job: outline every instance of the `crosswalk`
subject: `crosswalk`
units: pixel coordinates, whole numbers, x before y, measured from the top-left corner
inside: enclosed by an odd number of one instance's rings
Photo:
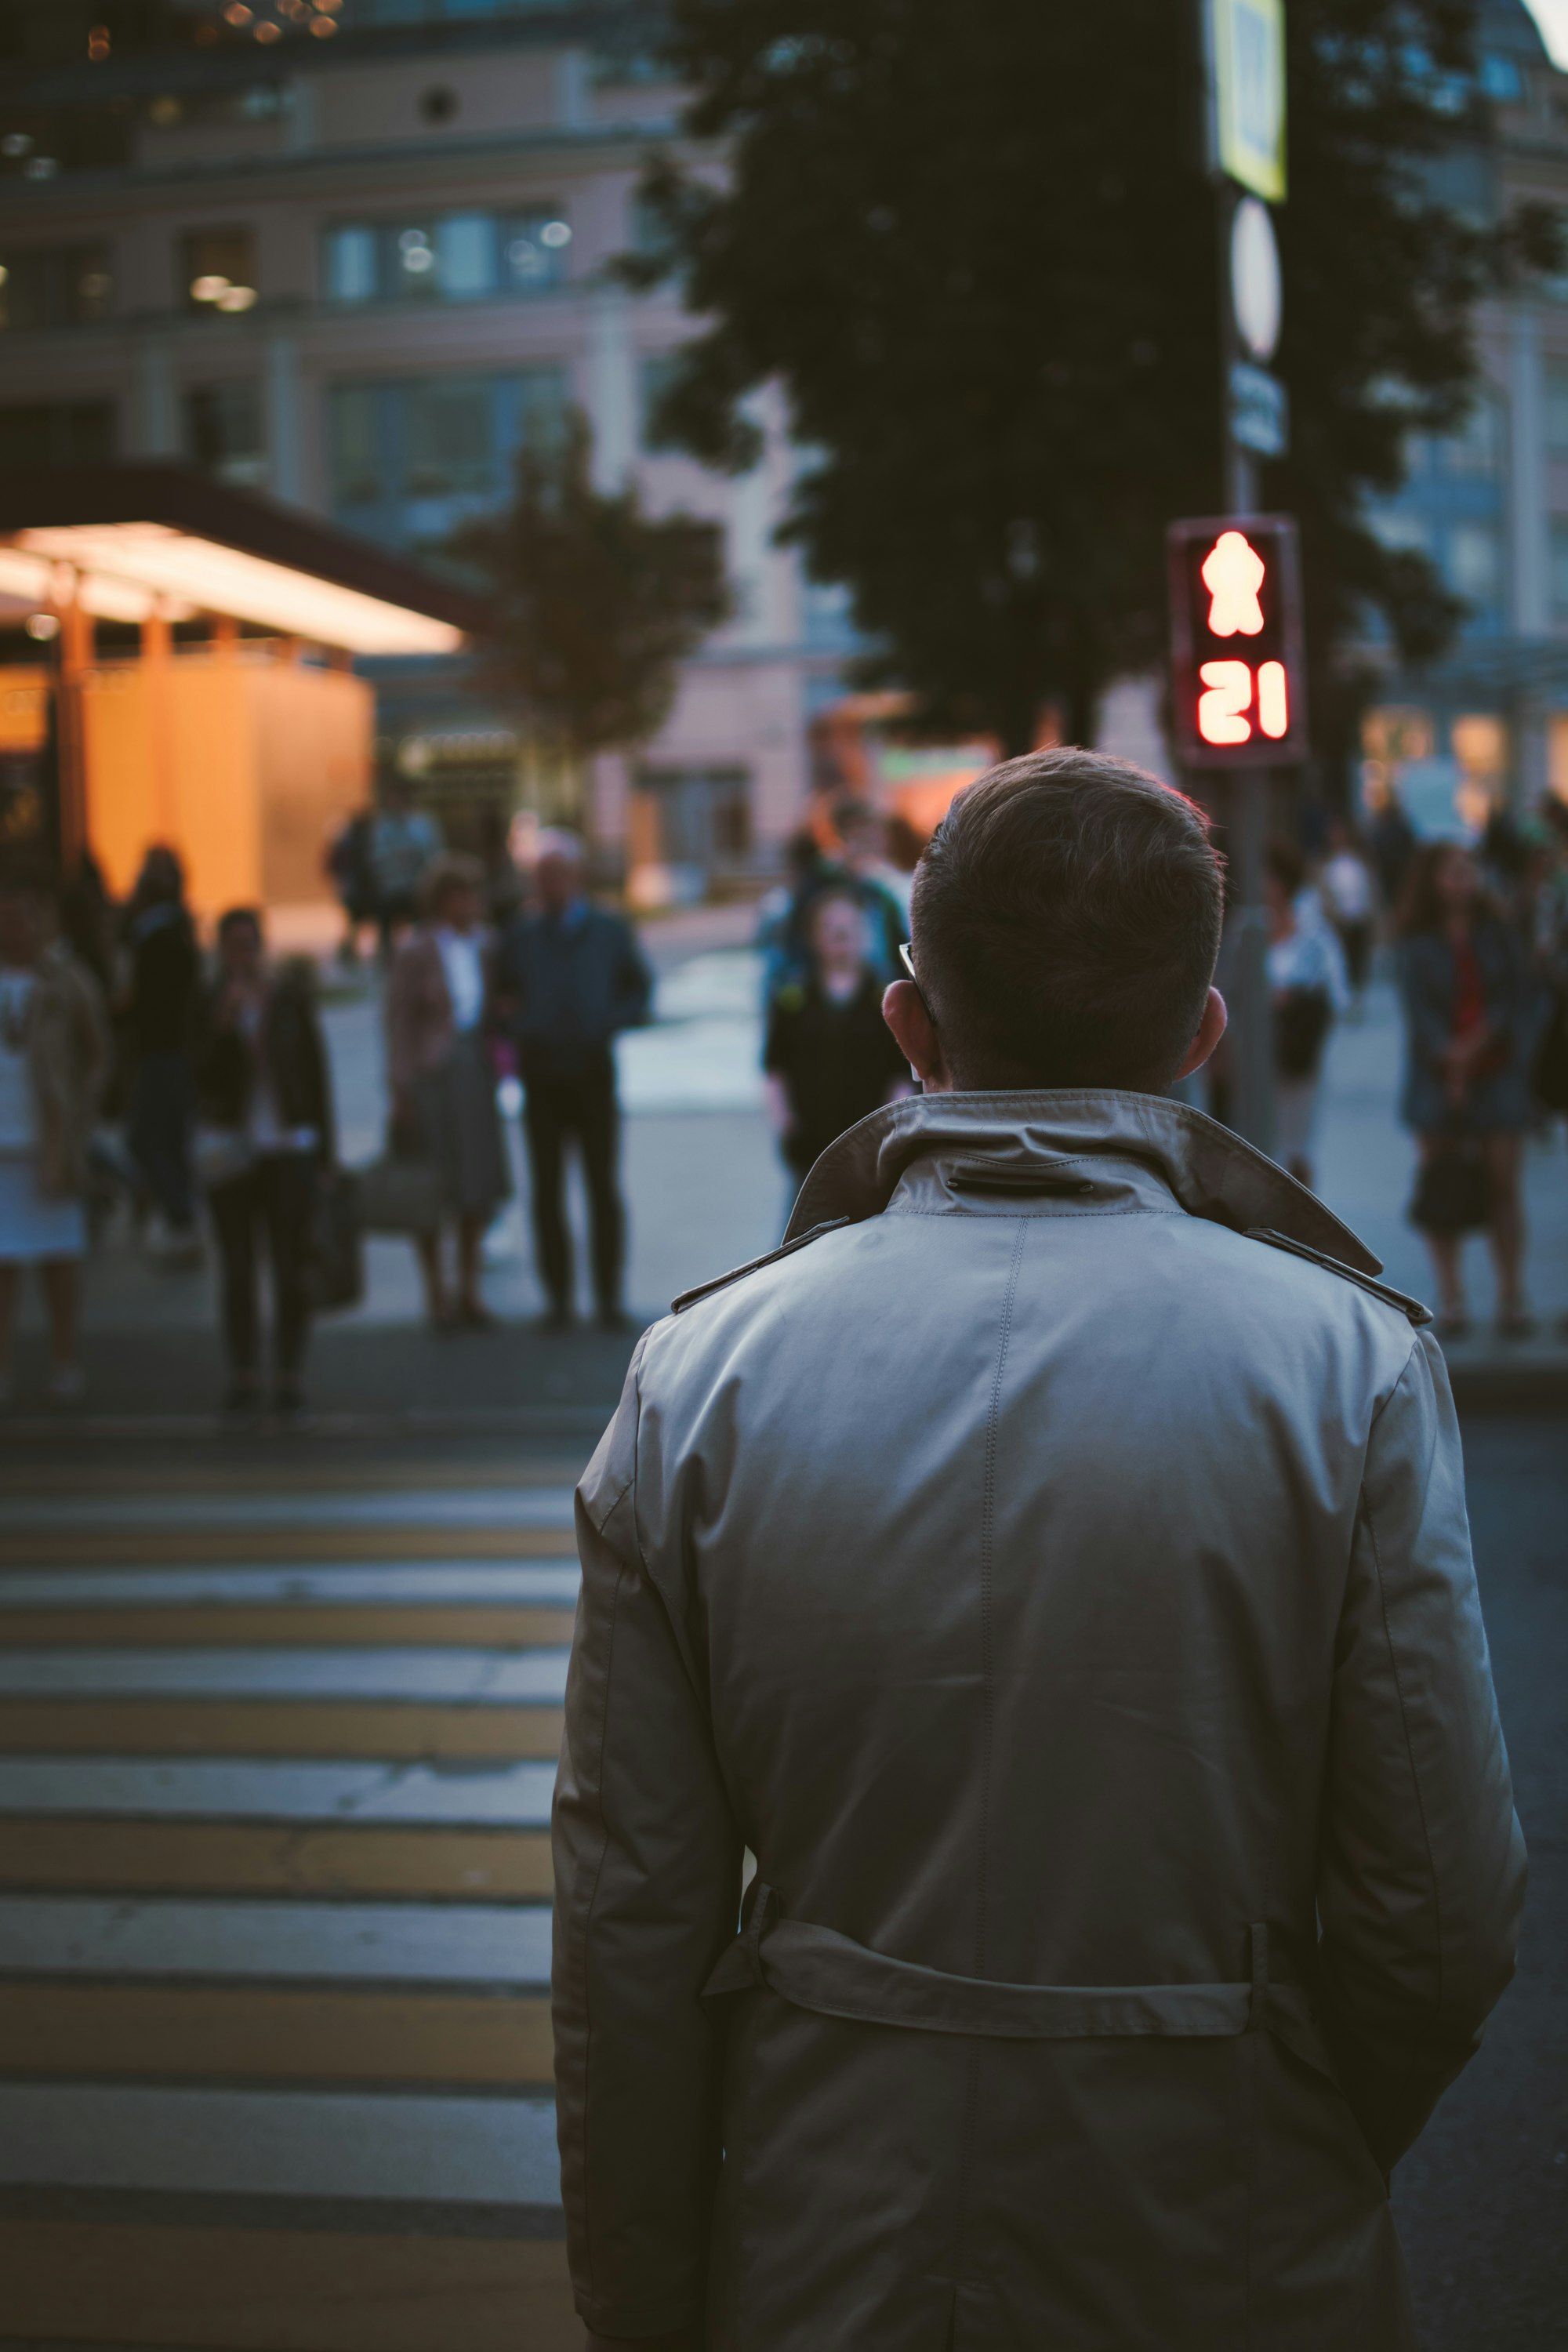
[[[404,1460],[216,1476],[193,1466],[0,1490],[0,2347],[68,2345],[120,2352],[563,2352],[581,2344],[565,2279],[550,2074],[548,1821],[577,1580],[566,1466],[467,1480]]]

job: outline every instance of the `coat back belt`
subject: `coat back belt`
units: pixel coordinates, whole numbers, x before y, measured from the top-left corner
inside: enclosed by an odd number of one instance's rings
[[[781,1916],[774,1889],[756,1885],[742,1930],[721,1958],[702,1991],[706,2000],[764,1986],[796,2006],[825,2016],[921,2032],[1025,2041],[1131,2037],[1229,2038],[1266,2029],[1314,2068],[1333,2079],[1332,2064],[1304,1987],[1270,1978],[1268,1927],[1260,1922],[1250,1927],[1251,1981],[1141,1986],[1040,1986],[958,1976],[882,1955],[833,1930]]]

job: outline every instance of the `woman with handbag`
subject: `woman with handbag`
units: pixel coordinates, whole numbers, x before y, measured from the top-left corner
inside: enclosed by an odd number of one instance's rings
[[[1438,1284],[1442,1337],[1461,1338],[1469,1328],[1461,1264],[1463,1234],[1484,1224],[1489,1228],[1497,1272],[1499,1333],[1507,1339],[1526,1336],[1533,1328],[1522,1297],[1523,1220],[1521,1195],[1521,1139],[1531,1118],[1527,1063],[1531,1033],[1531,997],[1523,951],[1515,931],[1491,907],[1470,851],[1457,843],[1425,843],[1412,861],[1401,906],[1399,969],[1407,1036],[1402,1118],[1417,1135],[1421,1165],[1410,1215],[1426,1233]]]
[[[270,1264],[273,1297],[273,1403],[279,1413],[294,1417],[303,1409],[301,1376],[310,1322],[310,1268],[318,1195],[333,1162],[334,1128],[330,1071],[309,966],[292,963],[275,971],[266,961],[261,917],[251,908],[234,908],[218,921],[216,981],[204,1003],[196,1075],[199,1114],[197,1158],[221,1258],[224,1331],[229,1370],[226,1409],[246,1412],[259,1403],[258,1250],[264,1244]]]
[[[1279,840],[1268,851],[1265,887],[1269,929],[1267,965],[1272,1003],[1277,1109],[1276,1156],[1292,1176],[1310,1189],[1314,1187],[1313,1149],[1324,1054],[1333,1022],[1348,1009],[1350,992],[1340,941],[1321,915],[1311,919],[1302,910],[1306,860],[1292,843]]]
[[[95,1109],[110,1063],[109,1033],[97,985],[58,938],[57,890],[49,870],[20,854],[0,867],[0,1404],[9,1401],[11,1335],[23,1269],[37,1268],[50,1322],[49,1400],[62,1405],[79,1402],[85,1384],[75,1353],[81,1262],[88,1245],[85,1204],[89,1149]]]
[[[485,926],[484,871],[476,858],[454,853],[437,859],[425,880],[421,920],[397,949],[389,983],[385,1015],[394,1149],[438,1170],[443,1220],[457,1225],[458,1286],[455,1304],[447,1287],[441,1226],[416,1234],[430,1320],[437,1329],[486,1328],[494,1321],[479,1297],[482,1235],[511,1186],[485,1030],[492,986],[492,946]]]

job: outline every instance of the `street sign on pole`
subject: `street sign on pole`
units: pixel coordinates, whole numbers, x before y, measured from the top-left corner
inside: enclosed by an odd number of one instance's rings
[[[1232,439],[1245,448],[1263,457],[1279,457],[1288,455],[1289,444],[1289,398],[1285,385],[1268,372],[1239,360],[1233,362],[1230,373],[1230,431]]]
[[[1209,68],[1211,167],[1268,204],[1283,203],[1287,191],[1285,0],[1205,0],[1206,49]]]

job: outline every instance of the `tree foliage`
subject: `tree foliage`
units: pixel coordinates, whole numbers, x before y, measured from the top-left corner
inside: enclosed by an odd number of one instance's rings
[[[782,381],[808,459],[789,524],[816,577],[849,583],[858,622],[880,647],[869,673],[915,688],[930,724],[992,730],[1012,749],[1029,743],[1041,703],[1057,700],[1074,736],[1087,734],[1098,694],[1113,677],[1157,663],[1164,637],[1163,525],[1221,506],[1219,276],[1215,195],[1202,171],[1195,6],[1165,0],[671,0],[673,63],[693,94],[683,127],[694,139],[724,142],[721,171],[656,161],[644,185],[704,327],[665,399],[661,422],[709,462],[742,466],[754,454],[741,404],[764,380]],[[1397,486],[1406,433],[1459,420],[1474,377],[1469,314],[1489,274],[1552,251],[1540,220],[1489,233],[1436,199],[1433,163],[1476,123],[1452,107],[1469,61],[1471,0],[1289,0],[1291,187],[1279,224],[1287,294],[1282,373],[1294,410],[1291,457],[1264,469],[1263,499],[1301,518],[1319,715],[1343,737],[1350,717],[1335,652],[1370,605],[1410,659],[1436,652],[1460,612],[1423,557],[1384,548],[1363,521],[1365,499]]]
[[[589,431],[578,417],[560,447],[523,449],[518,459],[514,497],[509,509],[463,525],[447,545],[453,564],[484,583],[494,620],[482,666],[486,683],[517,708],[535,744],[576,762],[598,751],[633,748],[657,734],[674,701],[680,665],[730,611],[720,536],[712,526],[683,514],[656,520],[646,513],[635,488],[602,493],[592,483]]]

